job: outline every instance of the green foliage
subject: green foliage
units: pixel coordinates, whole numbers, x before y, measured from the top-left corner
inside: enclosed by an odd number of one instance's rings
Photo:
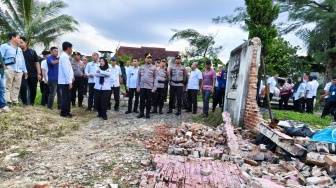
[[[289,42],[280,37],[279,37],[275,39],[274,40],[271,45],[269,45],[268,53],[266,57],[266,74],[269,75],[273,75],[277,73],[282,77],[289,77],[287,76],[294,77],[295,73],[300,73],[309,70],[310,66],[299,58],[297,54],[297,50],[299,49],[299,46],[297,46],[293,47]]]
[[[36,44],[44,45],[47,50],[49,48],[49,44],[57,39],[62,35],[68,32],[72,32],[77,31],[75,26],[79,24],[74,18],[68,15],[59,13],[68,6],[64,1],[60,0],[53,0],[48,3],[40,1],[28,0],[0,0],[3,9],[0,10],[0,27],[9,32],[12,31],[16,31],[27,38],[27,42],[28,46],[32,46]]]
[[[316,62],[322,63],[326,65],[326,69],[325,80],[330,80],[332,76],[335,72],[336,44],[336,25],[331,23],[335,23],[336,17],[336,0],[322,0],[318,1],[300,0],[277,0],[280,4],[283,12],[288,12],[289,17],[288,18],[289,22],[282,23],[281,25],[284,33],[294,32],[298,36],[304,41],[308,48],[308,53],[313,57]],[[306,24],[314,24],[315,26],[311,29],[307,29]]]
[[[117,56],[117,62],[120,61],[122,61],[126,63],[128,60],[131,61],[131,65],[133,66],[133,61],[132,63],[133,59],[133,55],[131,55],[133,54],[129,55],[124,54],[122,55]],[[145,64],[145,63],[144,59],[140,58],[138,59],[139,63],[139,66]]]
[[[325,119],[318,117],[317,116],[313,114],[299,113],[291,111],[285,111],[277,110],[273,110],[275,114],[275,118],[279,119],[280,120],[291,120],[308,124],[308,125],[313,126],[317,128],[323,128],[329,126],[332,121],[332,117],[331,116],[327,116]],[[265,118],[268,118],[268,116],[264,114]]]
[[[205,63],[207,60],[211,60],[211,61],[213,65],[214,70],[218,71],[218,66],[223,65],[225,64],[222,61],[216,57],[210,58],[203,57],[203,58],[188,60],[184,60],[184,66],[189,67],[190,67],[192,63],[197,62],[198,64],[198,68],[201,72],[205,71]]]
[[[172,29],[175,33],[168,42],[173,42],[179,40],[184,40],[188,41],[190,47],[186,50],[188,55],[192,57],[210,57],[218,54],[223,48],[223,46],[221,46],[215,45],[215,36],[211,35],[204,35],[193,29],[189,29],[181,30]]]

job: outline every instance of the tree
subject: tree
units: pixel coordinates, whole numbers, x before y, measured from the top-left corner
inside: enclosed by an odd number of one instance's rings
[[[223,46],[216,46],[215,43],[215,36],[211,35],[204,35],[193,29],[189,29],[181,30],[172,29],[172,31],[176,32],[171,38],[168,42],[173,42],[179,40],[186,40],[189,42],[189,46],[191,46],[187,49],[187,53],[189,56],[197,58],[198,57],[210,57],[218,54],[223,48]]]
[[[325,62],[326,66],[325,75],[325,82],[330,80],[335,70],[336,52],[336,25],[334,24],[336,20],[336,5],[335,0],[321,0],[317,1],[311,0],[277,0],[281,4],[282,11],[290,13],[288,19],[290,22],[283,23],[282,25],[284,33],[295,32],[306,44],[308,48],[308,52],[316,61],[321,62]],[[309,30],[306,26],[308,24],[313,24],[316,26]]]
[[[286,77],[290,76],[293,77],[294,73],[298,72],[302,70],[302,66],[298,60],[297,50],[299,49],[299,46],[297,46],[293,47],[289,42],[280,37],[277,37],[269,47],[267,56],[266,57],[267,61],[265,62],[266,66],[266,74],[269,75],[273,75],[277,73],[282,77]]]
[[[280,10],[279,6],[273,4],[273,0],[245,0],[246,12],[244,12],[244,8],[238,7],[235,11],[241,13],[234,16],[230,16],[218,17],[212,20],[216,23],[226,22],[231,23],[235,23],[235,24],[244,22],[243,28],[249,31],[249,39],[252,39],[254,37],[258,37],[261,39],[263,46],[261,52],[261,64],[258,77],[258,82],[260,82],[262,75],[262,71],[264,74],[264,80],[266,84],[265,61],[265,57],[267,57],[269,49],[273,42],[274,38],[278,35],[276,27],[273,23],[278,17]],[[269,97],[269,92],[267,89],[267,98],[270,117],[272,120],[272,115]]]
[[[15,31],[19,33],[27,38],[27,45],[30,46],[37,44],[44,45],[47,49],[49,46],[49,44],[57,39],[62,35],[68,32],[72,32],[77,31],[75,26],[79,24],[74,18],[68,15],[59,13],[68,6],[64,1],[60,0],[53,0],[49,3],[31,0],[0,0],[3,5],[0,10],[0,27],[5,29],[7,31]]]

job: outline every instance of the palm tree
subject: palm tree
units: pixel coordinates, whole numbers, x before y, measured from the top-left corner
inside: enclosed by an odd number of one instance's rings
[[[62,10],[68,6],[64,1],[60,0],[53,0],[48,3],[35,0],[0,0],[3,5],[0,9],[0,28],[4,28],[5,31],[15,31],[26,37],[28,46],[34,46],[35,44],[44,45],[45,48],[48,48],[50,43],[54,41],[64,34],[68,32],[72,32],[77,31],[75,26],[79,24],[74,18],[68,15],[64,14],[60,14]]]

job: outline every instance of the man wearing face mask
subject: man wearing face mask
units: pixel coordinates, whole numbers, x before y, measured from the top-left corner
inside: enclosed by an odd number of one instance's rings
[[[177,98],[177,105],[178,109],[175,115],[181,115],[182,101],[183,89],[183,85],[186,79],[186,75],[187,76],[185,67],[181,64],[181,57],[182,56],[178,55],[175,57],[176,61],[175,65],[171,67],[169,71],[170,73],[170,92],[169,105],[169,109],[167,113],[169,114],[173,112],[172,110],[175,102],[175,98]]]

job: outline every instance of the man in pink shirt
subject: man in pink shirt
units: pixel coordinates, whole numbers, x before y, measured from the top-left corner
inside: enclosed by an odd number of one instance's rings
[[[209,106],[209,101],[211,93],[214,93],[214,91],[216,80],[216,72],[211,68],[211,64],[212,65],[210,60],[207,60],[205,64],[206,68],[206,69],[203,74],[203,80],[201,88],[201,90],[203,101],[203,115],[202,113],[201,117],[206,117],[208,116]]]

